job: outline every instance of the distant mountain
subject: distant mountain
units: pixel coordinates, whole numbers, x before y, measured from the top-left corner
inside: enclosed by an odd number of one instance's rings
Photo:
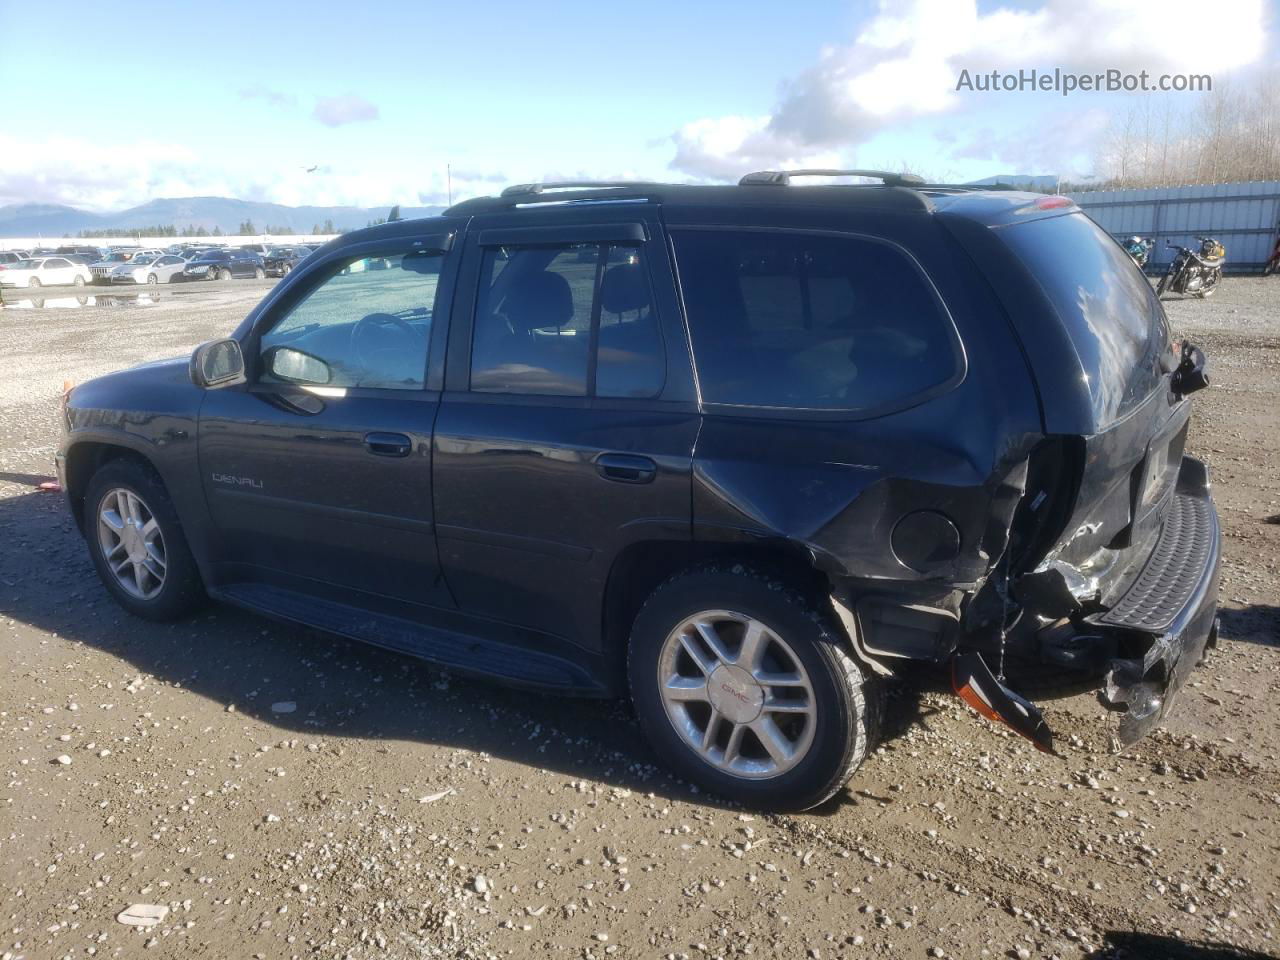
[[[1027,175],[1016,174],[993,176],[968,182],[972,185],[1005,185],[1017,190],[1052,193],[1057,189],[1060,177],[1056,175]]]
[[[119,229],[123,231],[171,224],[179,230],[203,227],[210,232],[216,227],[226,234],[236,234],[245,220],[251,221],[260,233],[268,227],[289,226],[295,233],[310,234],[315,226],[331,220],[337,230],[362,228],[371,220],[385,217],[393,204],[373,208],[305,206],[295,207],[278,204],[214,197],[158,199],[112,214],[97,214],[62,205],[42,204],[19,204],[0,206],[0,237],[55,238],[74,236],[81,230]],[[443,207],[426,207],[401,207],[401,214],[405,219],[436,215]]]

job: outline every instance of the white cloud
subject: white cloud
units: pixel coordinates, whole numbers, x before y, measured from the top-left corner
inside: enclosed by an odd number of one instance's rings
[[[98,212],[117,211],[161,197],[219,196],[296,205],[349,205],[353,206],[432,205],[446,202],[447,185],[444,167],[424,169],[417,158],[403,165],[375,162],[357,167],[330,164],[308,174],[308,164],[289,162],[273,163],[261,156],[241,167],[212,162],[203,155],[179,144],[151,141],[114,145],[72,138],[26,140],[0,132],[0,205],[15,203],[58,203]],[[496,182],[508,179],[499,172],[453,171],[453,199],[495,192]]]
[[[1257,62],[1267,47],[1268,12],[1265,0],[1219,0],[1208,13],[1202,0],[1164,0],[1158,10],[1126,0],[1046,0],[1035,9],[1000,8],[980,14],[976,0],[881,0],[878,10],[849,45],[825,48],[816,64],[784,84],[776,108],[767,117],[711,117],[688,122],[670,136],[677,149],[671,166],[699,177],[724,178],[747,169],[780,166],[862,142],[897,122],[953,110],[969,103],[954,91],[961,68],[976,72],[1028,68],[1085,72],[1116,68],[1127,72],[1178,73],[1215,73]]]
[[[352,94],[340,96],[319,98],[313,112],[314,119],[327,126],[334,127],[354,123],[371,121],[379,118],[379,108],[365,98]]]

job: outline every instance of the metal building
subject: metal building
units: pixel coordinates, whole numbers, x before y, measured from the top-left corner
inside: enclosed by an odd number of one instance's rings
[[[1280,181],[1273,180],[1157,188],[1096,191],[1070,194],[1071,198],[1105,229],[1119,240],[1134,236],[1153,237],[1156,242],[1147,269],[1149,273],[1164,272],[1175,253],[1166,247],[1167,242],[1197,248],[1196,236],[1211,236],[1224,243],[1227,253],[1225,272],[1259,272],[1270,254],[1280,233]]]

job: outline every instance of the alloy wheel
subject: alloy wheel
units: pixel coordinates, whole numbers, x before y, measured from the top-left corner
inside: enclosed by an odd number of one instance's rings
[[[164,586],[167,567],[167,558],[164,541],[158,522],[147,504],[133,491],[120,487],[109,490],[100,500],[97,522],[98,543],[107,566],[119,585],[128,593],[141,599],[153,599]]]
[[[747,779],[766,779],[782,775],[801,762],[813,743],[817,715],[815,694],[808,675],[796,653],[781,636],[757,619],[732,611],[710,609],[685,619],[666,637],[658,663],[658,684],[667,716],[680,738],[705,761],[726,774]]]

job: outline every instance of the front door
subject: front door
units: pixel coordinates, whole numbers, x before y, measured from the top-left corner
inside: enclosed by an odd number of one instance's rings
[[[459,286],[458,311],[474,322],[451,328],[448,384],[435,431],[435,483],[439,540],[446,579],[462,611],[560,637],[592,652],[599,646],[602,596],[615,560],[635,543],[689,540],[691,524],[691,459],[699,422],[688,357],[668,262],[655,222],[644,210],[628,207],[619,212],[593,211],[591,222],[528,226],[533,216],[524,212],[514,225],[472,224]],[[543,214],[543,220],[566,219],[566,214]]]
[[[216,534],[219,582],[265,581],[371,608],[381,599],[436,605],[451,603],[441,582],[433,527],[431,437],[439,399],[439,383],[429,384],[430,344],[446,322],[446,281],[452,267],[447,236],[409,238],[330,253],[268,305],[244,343],[251,382],[241,387],[208,392],[200,412],[199,463]]]

